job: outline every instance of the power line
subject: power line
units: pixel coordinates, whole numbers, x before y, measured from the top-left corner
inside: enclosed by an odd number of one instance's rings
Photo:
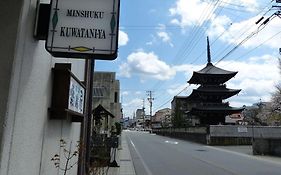
[[[211,18],[211,17],[219,5],[220,0],[217,0],[214,4],[213,6],[211,5],[213,4],[209,4],[211,8],[212,7],[213,7],[212,9],[208,11],[204,11],[203,15],[204,14],[206,14],[203,19],[199,21],[194,30],[195,30],[193,35],[192,33],[192,37],[191,40],[187,40],[189,44],[187,46],[183,51],[182,55],[177,56],[177,54],[175,58],[176,60],[177,60],[176,63],[179,62],[181,62],[187,59],[184,57],[188,57],[196,46],[197,46],[198,42],[199,41],[201,37],[199,37],[200,33],[200,28],[204,30],[205,31],[203,27],[202,26],[206,24],[204,23],[208,20],[207,19]],[[178,59],[176,59],[177,57],[181,57]]]
[[[201,28],[201,27],[204,23],[214,12],[218,6],[220,1],[221,0],[218,0],[214,3],[216,4],[212,6],[212,3],[208,3],[210,4],[202,11],[205,13],[201,13],[201,16],[200,16],[198,21],[193,27],[190,32],[192,37],[191,40],[186,39],[182,45],[182,46],[176,54],[174,58],[173,57],[174,62],[173,60],[174,63],[179,63],[183,61],[187,55],[187,54],[189,55],[194,48],[195,46],[193,45],[197,45],[200,38],[199,36],[198,38],[198,33],[200,32],[199,28]],[[164,82],[160,82],[160,79],[153,87],[152,89],[156,89],[156,87],[159,87]],[[192,47],[191,49],[187,49],[190,47]],[[210,8],[213,7],[212,9]],[[177,59],[178,58],[180,59]]]
[[[198,23],[203,23],[199,26],[194,26],[191,33],[195,32],[194,36],[193,34],[190,42],[190,40],[186,40],[183,45],[182,47],[176,55],[174,59],[178,58],[178,57],[186,55],[188,56],[191,52],[190,50],[194,50],[192,49],[188,50],[187,48],[191,47],[191,49],[193,45],[193,48],[195,44],[194,43],[198,44],[198,36],[199,28],[203,26],[201,25],[204,25],[204,21],[207,19],[207,18],[203,20],[203,22],[199,21]],[[170,102],[173,98],[171,98],[171,99],[158,107],[159,108],[165,105]],[[156,89],[156,85],[162,84],[161,83],[159,80],[155,85],[153,89]],[[224,31],[217,39],[221,37],[228,29]],[[177,94],[177,95],[183,92],[186,88],[184,88],[184,89]],[[190,43],[186,45],[184,44],[188,42]],[[204,9],[204,11],[206,15],[206,11]],[[201,19],[202,15],[203,17],[203,13],[200,18]],[[202,52],[201,56],[204,52]],[[179,59],[180,61],[181,63],[181,59]],[[264,9],[267,8],[266,6]],[[269,8],[268,12],[270,10]],[[219,2],[218,0],[217,3]],[[214,10],[213,13],[215,10],[214,8]],[[214,43],[213,41],[212,44]],[[211,12],[210,14],[212,14]],[[208,15],[207,17],[209,17]],[[189,54],[188,52],[189,50]]]
[[[275,37],[276,36],[280,34],[281,32],[280,30],[279,32],[278,32],[272,36],[270,37],[260,44],[252,49],[248,51],[242,55],[237,58],[239,58],[243,57],[247,55],[261,46],[265,43],[269,41]],[[233,59],[236,60],[238,59]]]
[[[244,26],[246,27],[241,28],[244,30],[241,30],[241,34],[233,41],[233,43],[237,43],[239,39],[240,38],[247,32],[253,28],[254,26],[250,23],[248,23]],[[219,54],[215,54],[214,57],[219,57],[219,55],[221,55],[227,50],[231,47],[231,43],[227,45],[224,49],[219,52]],[[267,4],[266,5],[263,9],[256,14],[257,17],[260,14],[270,6],[273,1],[273,0]],[[265,16],[272,8],[272,7],[270,8],[265,12],[264,13],[262,16]],[[240,32],[239,30],[238,32]]]
[[[187,53],[187,49],[189,46],[189,44],[182,54],[183,55],[185,55],[187,57],[195,47],[198,43],[199,37],[197,40],[196,38],[199,31],[199,28],[196,28],[195,31],[195,35],[192,36],[194,36],[191,40],[191,42],[189,42],[191,46],[193,46],[189,51],[189,53]],[[204,21],[210,17],[210,14],[211,16],[219,5],[219,2],[221,1],[216,1],[216,3],[213,9],[213,11],[210,11],[210,12],[207,17],[202,23],[203,24],[199,26],[201,27],[204,23]],[[214,42],[220,38],[226,31],[226,30],[214,41]],[[201,55],[196,58],[193,62],[194,62],[205,52],[202,52]],[[161,107],[168,103],[171,99],[169,99],[169,101],[165,103]],[[176,59],[179,54],[178,52],[176,56],[175,57]],[[180,94],[184,89],[179,93],[177,94]],[[196,44],[192,44],[195,42]],[[220,12],[222,10],[221,8]],[[216,18],[218,16],[217,14]],[[229,29],[228,27],[227,31]],[[195,41],[196,39],[196,42]]]
[[[263,30],[268,23],[270,21],[276,17],[274,14],[275,14],[275,13],[269,17],[265,20],[264,21],[258,28],[258,29],[250,34],[240,42],[226,54],[220,59],[218,60],[216,64],[217,64],[223,60],[227,57],[237,49],[244,43],[247,41],[262,30]]]
[[[184,88],[183,89],[171,98],[168,99],[170,100],[168,100],[163,104],[157,107],[155,110],[158,110],[159,109],[168,103],[172,101],[171,100],[175,97],[174,96],[177,96],[187,89],[190,85],[191,84],[187,84],[189,85]]]

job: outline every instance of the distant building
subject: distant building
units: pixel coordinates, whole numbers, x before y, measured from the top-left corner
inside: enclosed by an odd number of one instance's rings
[[[227,115],[225,118],[225,124],[244,124],[242,125],[246,124],[248,124],[243,121],[244,119],[244,115],[243,117],[242,113],[233,113],[235,114]]]
[[[119,80],[116,80],[116,73],[114,72],[94,72],[93,81],[93,109],[95,108],[99,105],[101,105],[112,114],[115,116],[115,120],[119,122],[122,116],[121,106],[120,99],[120,84]]]
[[[136,118],[137,120],[141,120],[144,119],[145,113],[144,109],[137,109],[136,112]]]
[[[177,112],[177,115],[180,115],[184,120],[185,125],[189,125],[194,126],[199,124],[199,118],[195,116],[187,113],[193,108],[191,107],[195,107],[197,104],[196,100],[193,99],[188,96],[175,96],[172,101],[171,104],[171,117],[173,117]]]
[[[94,72],[93,79],[93,97],[92,101],[93,109],[93,113],[91,133],[95,136],[95,134],[103,134],[109,137],[112,131],[115,127],[115,122],[121,122],[122,114],[121,108],[121,104],[119,100],[120,90],[120,85],[119,80],[116,80],[116,76],[115,72]]]
[[[136,112],[136,116],[135,114],[136,120],[136,125],[139,127],[143,127],[143,123],[145,123],[145,112],[143,108],[141,109],[137,109]]]
[[[153,118],[152,124],[153,123],[160,123],[162,127],[166,127],[171,126],[171,112],[172,110],[168,108],[163,108],[165,109],[158,110],[155,114]]]
[[[186,118],[187,117],[186,113],[188,110],[188,105],[187,96],[174,96],[174,97],[171,103],[171,113],[174,114],[176,110],[177,109],[180,114],[184,117]]]

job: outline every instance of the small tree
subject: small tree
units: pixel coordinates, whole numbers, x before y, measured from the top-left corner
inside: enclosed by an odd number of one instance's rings
[[[55,154],[51,159],[52,163],[53,162],[55,167],[62,171],[63,171],[63,175],[66,175],[69,170],[73,168],[73,166],[77,164],[77,161],[74,161],[72,160],[73,158],[78,156],[79,144],[76,145],[76,148],[73,152],[72,147],[72,142],[70,142],[70,144],[69,148],[66,148],[67,142],[65,140],[61,139],[60,142],[60,149],[62,149],[63,153],[62,152],[63,156],[59,155],[60,154]],[[65,164],[61,164],[61,161],[63,157],[65,160]]]
[[[119,122],[115,122],[116,134],[116,135],[120,135],[121,134],[122,128],[121,124]]]
[[[171,121],[173,125],[173,127],[178,128],[184,127],[185,121],[182,111],[179,109],[179,104],[177,103],[175,107],[175,110],[173,114],[172,113],[172,117]]]

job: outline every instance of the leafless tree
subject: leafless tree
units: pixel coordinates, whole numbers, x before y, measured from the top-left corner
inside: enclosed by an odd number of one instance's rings
[[[258,115],[259,118],[265,122],[272,125],[281,125],[281,81],[277,86],[276,84],[276,89],[274,93],[272,94],[271,101],[262,109]],[[279,71],[281,77],[281,58],[279,58]]]

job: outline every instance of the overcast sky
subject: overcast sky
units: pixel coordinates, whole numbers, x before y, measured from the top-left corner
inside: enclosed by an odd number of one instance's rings
[[[268,101],[275,85],[280,81],[280,76],[278,66],[279,51],[281,38],[281,18],[275,16],[276,9],[270,8],[277,3],[267,0],[217,0],[121,0],[119,43],[119,49],[118,58],[113,61],[96,61],[96,71],[115,71],[121,85],[121,99],[124,113],[124,117],[132,117],[134,112],[143,105],[143,98],[145,102],[146,114],[150,114],[146,91],[153,91],[153,113],[160,109],[171,106],[171,101],[175,95],[188,96],[196,86],[191,86],[186,82],[192,77],[192,72],[202,69],[207,64],[206,51],[206,37],[209,36],[211,47],[212,63],[221,68],[231,71],[239,71],[236,76],[227,82],[227,88],[243,89],[238,95],[227,99],[233,107],[238,107],[262,101]],[[263,21],[272,15],[269,22],[264,25]],[[263,16],[265,17],[259,24],[255,23]]]

